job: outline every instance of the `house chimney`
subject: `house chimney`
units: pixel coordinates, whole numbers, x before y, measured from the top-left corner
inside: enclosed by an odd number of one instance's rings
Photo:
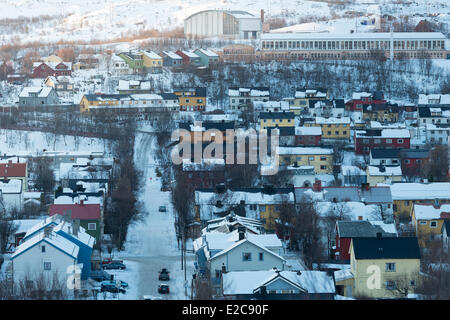
[[[239,241],[246,239],[245,238],[245,227],[238,227],[238,231],[239,239],[238,237]]]
[[[363,220],[363,216],[358,216],[358,221],[362,221]]]
[[[80,205],[84,206],[82,205],[84,205],[84,200],[82,199],[80,199]]]
[[[362,183],[361,185],[361,189],[366,190],[364,191],[369,191],[370,185],[369,183]]]
[[[380,172],[386,172],[386,168],[383,164],[379,166],[381,167],[379,168]]]
[[[322,189],[321,180],[316,180],[313,184],[313,191],[318,192],[322,191]]]
[[[376,238],[378,239],[382,239],[382,233],[381,232],[377,232],[376,234]]]
[[[49,227],[45,227],[44,230],[44,237],[47,238],[51,238],[52,233],[53,229],[53,227],[51,226],[47,226]]]
[[[78,235],[80,224],[79,225],[79,220],[77,220],[73,222],[72,227],[73,231],[73,235],[77,237]]]
[[[261,9],[260,15],[261,21],[261,23],[264,23],[264,9]]]
[[[434,199],[433,207],[436,209],[439,209],[440,208],[440,204],[438,199],[436,199],[438,198]]]
[[[223,274],[227,272],[226,269],[226,267],[223,262],[222,265],[221,270],[222,274]]]

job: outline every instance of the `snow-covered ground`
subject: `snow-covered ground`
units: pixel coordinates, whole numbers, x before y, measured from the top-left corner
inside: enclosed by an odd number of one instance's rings
[[[190,299],[190,287],[186,289],[186,296],[184,285],[184,272],[181,268],[181,258],[176,239],[173,210],[170,199],[170,192],[160,192],[161,183],[155,172],[156,164],[153,157],[156,141],[150,133],[138,133],[135,145],[135,164],[143,173],[144,185],[140,199],[143,203],[143,208],[147,213],[145,221],[133,223],[129,229],[124,251],[115,253],[115,257],[123,259],[127,266],[127,270],[118,272],[117,278],[129,282],[130,286],[123,298],[128,299],[141,299],[143,295],[160,296],[157,291],[158,283],[158,271],[166,267],[170,272],[171,280],[163,283],[170,285],[170,295],[163,295],[163,299]],[[192,253],[187,253],[187,268],[186,273],[189,285],[194,271],[194,258]],[[158,208],[163,205],[167,207],[167,212],[159,212]]]
[[[266,17],[281,17],[291,24],[299,23],[301,18],[311,17],[335,19],[352,11],[362,19],[365,14],[370,13],[374,5],[380,8],[381,14],[400,15],[410,15],[414,22],[419,21],[424,16],[435,15],[431,18],[437,22],[449,22],[447,0],[417,0],[411,1],[406,5],[389,0],[358,1],[346,6],[329,4],[321,1],[293,0],[189,0],[101,0],[97,1],[83,0],[76,1],[66,0],[47,0],[43,1],[29,0],[1,0],[0,19],[35,18],[46,16],[46,19],[41,19],[37,21],[28,21],[15,28],[15,24],[7,23],[0,30],[0,44],[9,42],[13,39],[22,43],[35,41],[37,36],[41,41],[54,42],[61,40],[80,40],[84,41],[94,39],[103,40],[117,38],[142,29],[151,29],[166,30],[182,27],[184,19],[197,12],[210,9],[239,10],[244,10],[259,16],[261,8],[265,11]],[[339,21],[331,27],[336,31],[340,31]],[[342,25],[346,29],[349,23]]]

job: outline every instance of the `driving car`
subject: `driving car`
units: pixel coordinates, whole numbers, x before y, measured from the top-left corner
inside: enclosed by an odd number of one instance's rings
[[[161,281],[166,281],[170,280],[170,272],[165,268],[163,268],[159,273],[159,278],[157,278]]]
[[[170,290],[168,285],[166,284],[159,284],[158,289],[158,293],[163,294],[169,294]]]
[[[117,283],[114,281],[103,281],[102,280],[101,285],[112,285],[116,286]],[[124,281],[120,281],[120,287],[122,288],[126,288],[128,287],[128,283]]]
[[[122,270],[126,269],[126,265],[121,262],[117,261],[113,261],[107,264],[104,264],[102,265],[103,269],[118,269]]]
[[[162,212],[166,212],[167,210],[165,206],[159,206],[159,210],[157,211]]]

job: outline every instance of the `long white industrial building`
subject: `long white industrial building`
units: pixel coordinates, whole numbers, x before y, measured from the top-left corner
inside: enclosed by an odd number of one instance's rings
[[[205,10],[194,14],[185,19],[184,24],[184,32],[186,36],[191,38],[198,37],[202,38],[207,37],[216,37],[236,39],[258,39],[260,36],[262,28],[262,23],[261,18],[247,12],[243,11],[211,10]]]

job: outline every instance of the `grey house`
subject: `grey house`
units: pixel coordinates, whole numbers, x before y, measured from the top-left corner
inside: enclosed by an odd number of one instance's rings
[[[40,106],[57,105],[60,103],[59,98],[55,90],[51,87],[25,87],[22,91],[19,96],[19,106]]]
[[[183,58],[176,54],[175,52],[171,51],[162,51],[161,54],[163,58],[163,65],[169,67],[178,67],[182,66],[183,62]]]

